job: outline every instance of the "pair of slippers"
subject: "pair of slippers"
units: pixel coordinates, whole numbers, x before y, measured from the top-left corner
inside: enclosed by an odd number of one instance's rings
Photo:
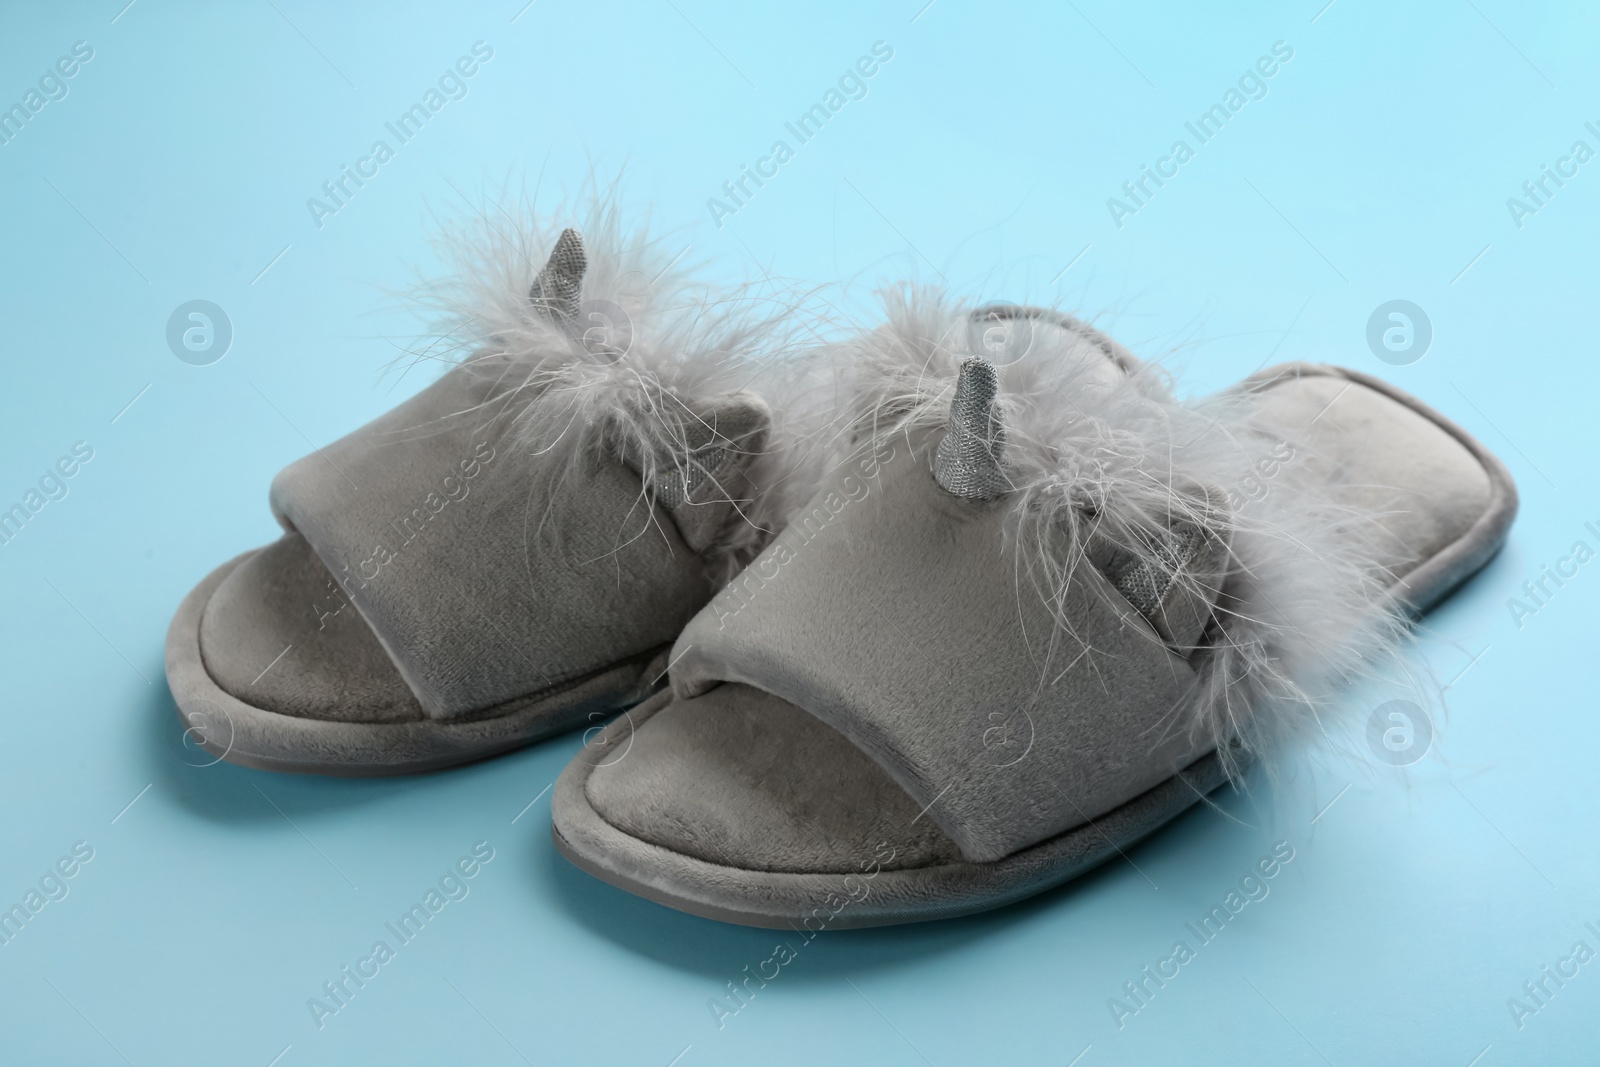
[[[753,302],[705,294],[603,212],[588,237],[502,221],[463,243],[463,274],[440,300],[454,316],[446,337],[469,353],[411,400],[279,473],[269,496],[283,536],[218,567],[184,599],[168,632],[166,672],[186,729],[216,757],[267,770],[357,776],[431,772],[611,719],[559,777],[553,796],[553,842],[578,867],[638,895],[702,916],[756,926],[858,927],[950,917],[1005,905],[1066,881],[1155,831],[1282,741],[1324,729],[1340,686],[1394,652],[1407,624],[1483,566],[1505,539],[1518,499],[1505,465],[1444,416],[1387,384],[1348,369],[1287,363],[1198,402],[1177,400],[1163,375],[1090,326],[1062,314],[1014,305],[974,308],[913,288],[890,294],[883,326],[842,342],[790,349]]]

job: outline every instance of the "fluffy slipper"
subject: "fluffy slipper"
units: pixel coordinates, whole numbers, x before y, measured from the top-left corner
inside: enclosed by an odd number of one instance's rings
[[[354,776],[423,771],[490,756],[599,718],[640,699],[664,678],[665,652],[684,625],[779,530],[786,492],[811,493],[800,473],[798,363],[773,356],[781,340],[755,303],[693,289],[652,242],[622,234],[613,211],[603,204],[584,237],[506,218],[483,219],[452,247],[462,272],[432,295],[450,319],[445,345],[466,353],[437,382],[372,422],[283,470],[272,483],[271,504],[284,536],[218,567],[185,598],[170,627],[166,653],[168,680],[190,737],[219,758],[266,769]]]
[[[580,868],[644,897],[703,916],[755,926],[858,927],[950,917],[1005,905],[1066,881],[1159,828],[1283,739],[1325,732],[1339,686],[1394,654],[1407,623],[1482,566],[1503,542],[1517,505],[1505,466],[1447,418],[1386,384],[1349,370],[1293,363],[1258,374],[1224,396],[1180,404],[1153,370],[1129,364],[1118,374],[1073,330],[1037,330],[1021,356],[1001,367],[978,355],[968,317],[933,297],[893,301],[888,324],[844,352],[857,373],[853,450],[784,532],[689,624],[672,651],[672,687],[613,723],[560,776],[553,798],[555,844]]]

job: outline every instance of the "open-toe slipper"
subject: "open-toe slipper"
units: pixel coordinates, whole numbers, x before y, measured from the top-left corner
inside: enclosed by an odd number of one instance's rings
[[[655,902],[720,920],[765,927],[847,928],[944,918],[1000,907],[1069,880],[1169,822],[1271,746],[1330,727],[1341,687],[1395,653],[1407,623],[1484,565],[1506,538],[1517,496],[1504,465],[1447,418],[1389,385],[1350,370],[1300,364],[1271,368],[1221,396],[1180,404],[1156,371],[1130,362],[1113,375],[1072,330],[1034,330],[1028,350],[997,361],[975,339],[970,316],[936,298],[917,294],[891,303],[889,324],[843,350],[857,378],[852,451],[767,549],[690,623],[672,650],[671,687],[612,723],[560,775],[552,802],[556,846],[581,869]]]
[[[184,599],[169,629],[166,657],[169,682],[189,738],[220,759],[265,769],[347,775],[418,772],[479,759],[612,714],[664,681],[665,652],[684,625],[778,528],[790,424],[773,418],[766,400],[789,379],[782,358],[755,364],[778,340],[754,305],[693,288],[656,244],[620,231],[612,210],[602,209],[588,238],[494,217],[458,241],[462,273],[430,297],[447,315],[445,346],[468,354],[432,385],[360,429],[287,467],[273,482],[270,501],[284,535],[215,569]]]

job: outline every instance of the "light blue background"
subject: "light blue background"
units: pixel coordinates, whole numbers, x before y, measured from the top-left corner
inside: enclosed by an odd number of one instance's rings
[[[1519,230],[1505,203],[1600,118],[1591,9],[1510,3],[1070,4],[1003,9],[966,0],[770,5],[655,0],[631,6],[520,0],[451,11],[262,0],[214,10],[160,0],[115,1],[0,14],[0,104],[10,104],[79,39],[95,56],[0,154],[4,252],[0,265],[0,499],[8,506],[78,439],[96,456],[0,555],[5,710],[0,759],[0,904],[17,900],[77,840],[95,857],[0,955],[5,1062],[110,1064],[585,1063],[1078,1063],[1595,1063],[1600,961],[1589,964],[1518,1030],[1506,1002],[1600,923],[1593,639],[1600,563],[1591,564],[1519,629],[1506,600],[1596,521],[1594,315],[1600,162],[1591,163]],[[581,742],[573,735],[462,771],[390,781],[326,780],[184,764],[161,662],[166,624],[183,594],[218,562],[274,536],[265,489],[279,467],[383,411],[423,382],[388,369],[418,326],[386,293],[431,270],[428,212],[542,175],[546,194],[626,164],[628,202],[683,238],[722,281],[772,274],[808,285],[942,276],[965,295],[1050,301],[1096,316],[1144,357],[1167,356],[1187,391],[1220,388],[1268,361],[1309,358],[1381,374],[1457,419],[1507,460],[1524,496],[1509,546],[1479,579],[1428,620],[1416,652],[1451,688],[1435,749],[1408,772],[1343,758],[1291,760],[1281,782],[1188,814],[1120,862],[1029,904],[970,920],[821,937],[721,1030],[706,1003],[771,952],[778,935],[694,919],[630,897],[570,869],[548,842],[548,786]],[[496,851],[471,888],[319,1031],[305,1004],[479,839]],[[1297,852],[1270,890],[1119,1031],[1106,1004],[1280,839]],[[895,57],[726,227],[713,227],[704,203],[880,39]],[[306,201],[479,39],[495,57],[338,215],[317,229]],[[1153,200],[1118,229],[1105,203],[1279,39],[1295,56]],[[224,306],[236,331],[228,356],[204,368],[176,360],[163,340],[168,313],[196,297]],[[1368,314],[1394,297],[1422,305],[1436,334],[1421,362],[1390,368],[1365,347]]]

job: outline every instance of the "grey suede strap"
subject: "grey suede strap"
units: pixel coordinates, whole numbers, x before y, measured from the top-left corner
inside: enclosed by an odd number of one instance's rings
[[[601,669],[666,645],[711,593],[701,557],[683,539],[671,517],[644,499],[638,474],[619,460],[601,457],[570,463],[564,451],[535,455],[512,444],[503,409],[490,401],[494,388],[483,375],[458,367],[434,384],[369,424],[283,469],[272,484],[271,505],[283,526],[303,533],[347,598],[371,627],[426,711],[438,718],[458,717],[571,684]]]
[[[1061,633],[1001,535],[1006,500],[961,499],[939,487],[930,468],[932,439],[895,439],[884,454],[858,456],[836,474],[803,515],[691,622],[674,647],[673,686],[682,696],[696,695],[724,681],[753,685],[805,709],[845,735],[882,765],[973,861],[992,861],[1086,822],[1166,778],[1201,754],[1194,741],[1172,729],[1175,713],[1190,697],[1196,676],[1094,566],[1083,562],[1058,606],[1071,628]]]

